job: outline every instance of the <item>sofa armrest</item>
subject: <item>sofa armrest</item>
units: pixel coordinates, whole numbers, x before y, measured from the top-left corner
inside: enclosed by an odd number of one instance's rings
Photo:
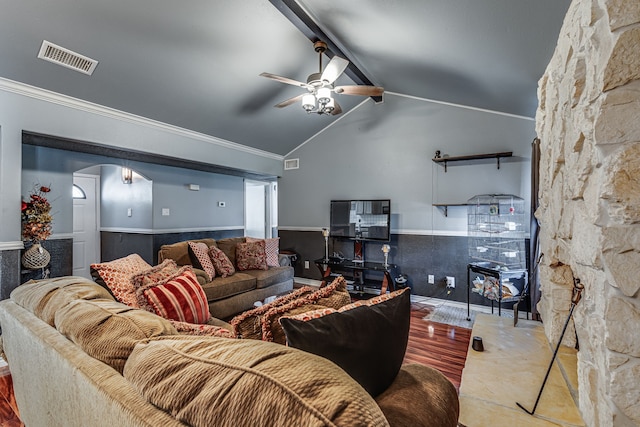
[[[199,284],[202,286],[210,282],[211,280],[208,275],[204,270],[193,267],[192,268],[192,269],[195,274]]]

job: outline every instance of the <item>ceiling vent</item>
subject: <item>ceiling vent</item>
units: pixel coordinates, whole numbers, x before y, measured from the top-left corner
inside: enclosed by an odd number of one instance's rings
[[[38,55],[38,58],[63,66],[91,76],[98,63],[97,61],[56,45],[45,40],[44,39]]]
[[[299,169],[299,159],[297,158],[295,159],[288,159],[284,161],[284,169],[287,170]]]

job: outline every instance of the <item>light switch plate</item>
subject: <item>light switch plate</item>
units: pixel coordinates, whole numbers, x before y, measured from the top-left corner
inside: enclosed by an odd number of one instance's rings
[[[168,208],[162,208],[162,216],[169,216],[170,214],[170,209]]]

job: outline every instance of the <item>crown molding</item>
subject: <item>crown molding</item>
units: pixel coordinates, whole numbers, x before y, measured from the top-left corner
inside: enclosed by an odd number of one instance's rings
[[[284,161],[284,156],[257,149],[223,139],[154,120],[72,97],[44,89],[0,77],[0,90],[16,94],[85,112],[109,118],[152,128],[184,137],[205,142],[222,147],[279,161]]]

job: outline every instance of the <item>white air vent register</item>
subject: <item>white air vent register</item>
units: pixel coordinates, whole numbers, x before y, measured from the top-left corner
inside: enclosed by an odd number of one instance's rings
[[[38,55],[38,58],[63,66],[91,76],[99,61],[97,61],[64,48],[47,41],[44,39]]]

